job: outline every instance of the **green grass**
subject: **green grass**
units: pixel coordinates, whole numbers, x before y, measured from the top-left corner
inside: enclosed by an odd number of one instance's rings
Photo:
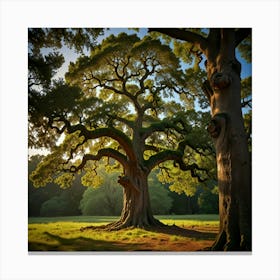
[[[94,223],[107,223],[115,221],[119,218],[115,216],[64,216],[62,217],[29,217],[28,219],[28,223],[30,224],[37,223],[41,223],[60,222],[64,222],[69,221],[74,222],[85,223],[83,222]]]
[[[110,232],[98,229],[81,231],[80,228],[94,225],[96,226],[109,223],[118,219],[118,217],[74,216],[76,217],[29,218],[29,230],[28,235],[29,251],[144,251],[191,251],[201,249],[210,245],[213,241],[217,231],[219,222],[217,215],[179,215],[177,216],[156,216],[164,223],[170,225],[174,224],[185,229],[184,234],[149,231],[142,229],[126,229]]]
[[[61,217],[31,217],[27,220],[29,224],[36,223],[44,223],[68,221],[74,222],[78,222],[85,223],[83,222],[96,223],[107,223],[112,222],[118,220],[118,216],[65,216]],[[213,221],[216,222],[220,219],[218,215],[210,214],[203,214],[201,215],[166,215],[154,216],[158,219],[164,222],[170,223],[175,222],[185,221],[192,222],[198,222],[200,221],[205,222],[209,222]]]

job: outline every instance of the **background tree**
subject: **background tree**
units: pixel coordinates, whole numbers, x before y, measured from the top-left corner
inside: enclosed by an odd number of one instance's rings
[[[97,172],[104,178],[103,182],[99,186],[98,184],[87,188],[83,195],[82,199],[80,202],[80,208],[83,215],[96,215],[115,216],[119,216],[121,212],[122,208],[122,190],[121,186],[117,183],[119,172],[115,172],[108,174],[106,174],[104,169],[98,168]]]
[[[55,144],[58,139],[56,134],[48,127],[43,119],[42,115],[38,115],[35,108],[37,103],[41,100],[41,98],[53,85],[55,81],[54,76],[65,61],[62,49],[63,46],[73,49],[78,53],[82,53],[85,51],[90,51],[97,44],[96,39],[98,36],[103,34],[104,29],[93,28],[28,28],[28,99],[29,105],[28,110],[29,148],[41,148],[43,146],[47,148]]]
[[[199,209],[199,213],[206,214],[217,214],[219,210],[218,209],[218,204],[219,206],[218,199],[218,190],[217,185],[215,181],[209,181],[207,187],[202,187],[198,188],[197,193],[197,201]]]
[[[251,250],[251,160],[248,148],[247,135],[244,128],[244,121],[242,116],[241,87],[240,75],[241,69],[241,65],[236,56],[236,48],[239,47],[244,57],[250,60],[250,50],[251,44],[250,39],[251,29],[215,28],[211,28],[208,33],[204,30],[196,29],[189,30],[185,29],[170,29],[150,29],[151,32],[156,31],[181,41],[182,42],[175,41],[175,47],[177,52],[184,52],[184,58],[188,58],[187,53],[191,53],[195,55],[195,67],[198,68],[200,62],[205,58],[205,63],[207,80],[202,85],[203,91],[210,105],[212,118],[208,130],[214,142],[216,148],[218,177],[219,195],[220,232],[215,243],[212,248],[214,250]]]
[[[61,189],[57,185],[53,184],[48,184],[43,188],[35,188],[31,180],[28,180],[28,215],[29,217],[40,216],[40,212],[41,206],[44,202],[61,193]],[[42,156],[34,156],[29,159],[28,164],[28,175],[29,175],[34,171],[36,167],[43,158]]]
[[[47,184],[43,187],[35,187],[29,179],[28,186],[28,217],[41,216],[60,216],[79,215],[82,213],[79,209],[79,203],[86,188],[80,184],[81,176],[80,174],[72,183],[71,188],[63,189],[56,184],[52,182]],[[29,175],[34,171],[39,162],[43,160],[44,156],[34,156],[29,159],[28,170]]]
[[[155,169],[149,176],[148,180],[149,186],[149,190],[151,201],[151,205],[153,214],[158,215],[163,215],[170,214],[170,210],[172,206],[173,200],[170,195],[170,193],[169,189],[165,188],[163,184],[158,180],[157,175]]]
[[[64,187],[71,185],[75,173],[84,170],[83,185],[97,185],[101,183],[101,178],[96,174],[97,162],[103,158],[110,158],[115,160],[118,164],[107,163],[110,169],[121,168],[122,173],[118,181],[124,189],[124,197],[123,208],[120,220],[107,226],[108,229],[117,229],[130,226],[138,226],[142,227],[162,225],[153,217],[148,190],[148,176],[153,169],[158,166],[163,170],[173,169],[174,174],[178,175],[179,170],[188,171],[191,177],[201,182],[206,181],[208,177],[207,168],[199,167],[185,151],[195,149],[201,152],[212,148],[209,142],[205,141],[202,147],[198,148],[200,141],[194,137],[203,122],[193,121],[194,115],[198,115],[197,119],[203,119],[200,114],[192,110],[186,110],[193,108],[193,98],[185,91],[186,81],[185,76],[180,67],[179,61],[168,46],[162,45],[160,41],[147,37],[142,40],[134,35],[121,34],[117,37],[111,36],[105,39],[100,46],[95,47],[89,56],[81,56],[76,63],[70,64],[66,78],[68,85],[59,82],[37,98],[33,96],[30,110],[36,111],[37,115],[45,126],[52,129],[52,134],[56,134],[57,139],[61,134],[65,139],[60,146],[51,145],[52,153],[43,160],[32,174],[31,178],[35,185],[43,185],[53,180]],[[164,166],[165,161],[169,166]],[[174,168],[169,168],[171,163]]]

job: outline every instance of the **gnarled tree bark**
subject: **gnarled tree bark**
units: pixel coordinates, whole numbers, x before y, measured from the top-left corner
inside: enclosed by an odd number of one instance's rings
[[[206,65],[208,77],[208,81],[212,90],[208,96],[211,108],[212,119],[209,125],[208,130],[212,137],[215,145],[216,150],[219,190],[220,232],[211,250],[251,250],[251,162],[248,149],[247,138],[245,131],[241,108],[241,101],[240,64],[235,57],[235,32],[231,29],[220,30],[220,43],[218,46],[212,45],[208,46],[207,55],[208,59]]]
[[[219,189],[219,203],[220,229],[216,240],[211,249],[216,250],[232,251],[239,250],[249,251],[252,249],[251,238],[252,231],[251,226],[251,162],[241,109],[241,89],[240,76],[241,66],[235,56],[235,49],[238,44],[251,33],[250,29],[217,29],[211,29],[207,38],[201,36],[190,32],[176,29],[150,29],[150,31],[155,31],[163,33],[177,39],[192,42],[206,56],[206,60],[207,79],[204,83],[202,88],[209,101],[210,105],[212,118],[208,127],[208,131],[212,137],[216,148],[218,185]]]

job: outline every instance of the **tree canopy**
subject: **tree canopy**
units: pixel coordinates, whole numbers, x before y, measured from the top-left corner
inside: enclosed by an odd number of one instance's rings
[[[41,125],[46,127],[53,134],[65,136],[63,143],[59,146],[53,145],[53,153],[46,158],[39,166],[36,172],[32,177],[35,184],[43,184],[56,177],[56,182],[66,186],[70,184],[73,177],[73,173],[83,168],[90,170],[91,174],[94,163],[88,164],[89,160],[95,161],[105,157],[115,158],[124,169],[128,164],[128,160],[136,160],[142,168],[150,171],[155,167],[168,160],[173,160],[176,166],[184,170],[189,170],[191,176],[203,181],[206,177],[206,168],[200,168],[190,151],[201,152],[212,148],[209,140],[199,134],[199,129],[206,125],[205,117],[208,113],[194,112],[194,98],[185,90],[188,82],[177,58],[168,46],[162,45],[160,41],[148,36],[141,41],[136,35],[128,35],[123,33],[116,37],[112,35],[104,40],[101,45],[95,46],[89,56],[81,56],[76,63],[71,63],[66,77],[67,85],[60,81],[55,83],[53,87],[37,98],[32,97],[32,102],[29,107],[40,115]],[[95,176],[85,175],[84,178],[92,178],[96,182]],[[49,147],[45,141],[39,143]],[[36,114],[36,122],[40,118]],[[169,168],[164,166],[165,171]]]

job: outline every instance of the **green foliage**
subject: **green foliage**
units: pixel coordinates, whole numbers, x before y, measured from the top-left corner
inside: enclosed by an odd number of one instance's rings
[[[149,177],[148,184],[149,182],[149,192],[151,203],[152,210],[153,214],[158,215],[160,215],[169,214],[172,205],[173,199],[170,197],[169,192],[158,180],[155,172],[152,172]]]
[[[70,48],[74,49],[78,52],[83,52],[85,47],[87,49],[92,49],[96,44],[96,38],[100,35],[102,35],[104,30],[101,28],[28,28],[28,39],[30,51],[36,54],[40,52],[43,47],[48,48],[53,48],[60,49],[64,45]]]
[[[33,148],[39,148],[44,147],[48,148],[53,147],[58,139],[58,135],[48,126],[48,118],[57,113],[65,110],[69,111],[75,107],[68,104],[72,102],[71,93],[72,89],[68,87],[64,89],[60,81],[55,81],[53,77],[64,62],[64,57],[60,50],[65,45],[70,48],[74,48],[76,51],[81,52],[86,48],[90,49],[95,46],[97,36],[103,33],[103,29],[79,28],[28,28],[28,92],[29,146]],[[65,90],[71,94],[63,95],[63,100],[60,99],[61,94],[65,94]],[[56,94],[56,98],[52,99],[53,94]]]
[[[66,173],[67,174],[63,174],[56,178],[54,181],[56,184],[61,186],[61,188],[68,188],[72,186],[73,181],[75,178],[74,174],[70,174]]]
[[[82,180],[81,181],[83,185],[87,187],[98,188],[103,182],[104,181],[102,177],[96,174],[94,171],[90,170],[88,171],[86,171],[85,175],[82,176]]]
[[[203,188],[204,189],[198,189],[198,200],[197,200],[199,208],[199,213],[210,214],[217,214],[219,211],[218,191],[218,186],[217,188],[216,182],[209,182],[208,186]]]
[[[241,42],[238,46],[238,50],[240,53],[242,58],[243,58],[249,63],[251,63],[252,57],[252,52],[251,54],[252,48],[252,36],[250,35]]]
[[[174,53],[181,58],[185,63],[192,64],[194,61],[194,57],[190,56],[189,54],[192,47],[192,43],[187,42],[183,42],[175,40],[174,43]]]
[[[197,201],[198,197],[197,193],[193,196],[188,196],[184,193],[179,194],[175,192],[170,191],[168,187],[169,192],[169,196],[173,199],[173,202],[170,211],[170,213],[178,215],[187,214],[194,214],[199,212],[199,207]]]
[[[40,187],[45,185],[54,181],[62,187],[65,188],[69,187],[71,185],[71,181],[74,179],[73,174],[64,174],[64,169],[68,167],[65,164],[65,158],[71,156],[71,149],[75,148],[78,145],[83,141],[83,137],[79,137],[79,132],[76,132],[69,135],[65,136],[64,140],[62,144],[53,148],[53,153],[46,156],[42,159],[35,170],[30,174],[30,178],[33,183],[35,187]],[[69,163],[68,166],[69,168],[73,164]]]
[[[40,216],[48,216],[46,217],[53,216],[63,216],[67,215],[67,209],[71,209],[69,204],[59,196],[54,196],[56,197],[53,197],[49,200],[44,202],[41,207],[40,214]]]
[[[216,168],[213,154],[207,155],[201,155],[191,150],[186,150],[186,160],[190,164],[196,164],[202,169],[195,172],[195,174],[202,180],[206,181],[198,183],[197,177],[194,176],[191,171],[182,171],[178,166],[174,166],[171,162],[166,162],[163,166],[160,173],[158,173],[158,178],[160,182],[169,184],[170,190],[180,194],[184,193],[187,196],[193,196],[196,194],[199,183],[200,184],[204,185],[207,184],[209,178],[216,178]]]
[[[71,181],[71,188],[63,189],[57,185],[53,183],[49,183],[44,186],[46,187],[39,188],[35,188],[31,181],[28,182],[28,216],[38,216],[42,215],[45,216],[68,215],[76,215],[80,214],[79,206],[79,202],[85,189],[80,183],[80,176],[73,181]],[[34,156],[29,159],[28,172],[30,174],[33,172],[37,165],[44,158],[41,156]]]
[[[45,55],[39,54],[38,55],[30,54],[29,53],[28,60],[28,69],[29,73],[28,82],[29,90],[33,86],[37,86],[37,87],[41,86],[47,88],[50,86],[52,77],[53,77],[59,67],[63,64],[64,60],[64,56],[56,52]]]
[[[104,179],[103,183],[98,187],[90,187],[84,192],[82,200],[80,202],[80,208],[83,215],[120,215],[122,207],[122,187],[117,183],[118,173],[112,173],[107,175]]]

